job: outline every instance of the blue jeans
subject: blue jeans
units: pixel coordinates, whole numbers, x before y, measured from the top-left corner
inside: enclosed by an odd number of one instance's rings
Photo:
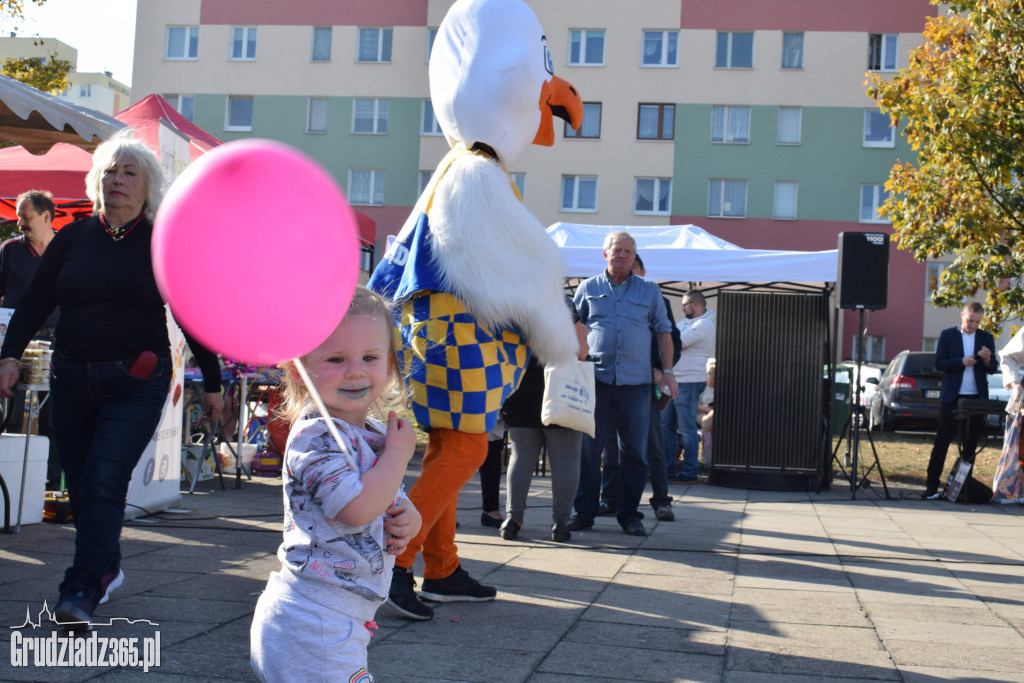
[[[658,408],[658,402],[651,394],[651,402],[649,426],[647,440],[647,457],[652,488],[651,506],[655,509],[670,504],[673,500],[668,495],[668,471],[662,437],[661,414]],[[619,484],[618,474],[619,464],[618,438],[616,434],[611,434],[606,442],[602,474],[601,503],[616,509]],[[675,414],[673,410],[666,409],[666,413]]]
[[[687,382],[678,384],[678,395],[673,401],[677,421],[678,429],[682,436],[683,448],[683,462],[679,477],[685,479],[697,479],[699,472],[699,438],[696,425],[697,410],[699,403],[699,397],[706,387],[706,382]]]
[[[66,572],[59,590],[84,590],[98,601],[101,580],[104,574],[118,570],[120,559],[119,539],[129,483],[134,469],[158,426],[172,376],[172,362],[169,354],[161,354],[151,376],[142,379],[129,375],[127,370],[134,359],[95,363],[78,363],[56,353],[53,358],[53,376],[50,399],[53,403],[53,429],[66,479],[76,532],[73,564]]]
[[[616,508],[619,483],[618,476],[619,462],[618,439],[617,434],[613,433],[608,436],[603,456],[602,473],[602,484],[600,498],[601,503],[611,508]]]
[[[585,436],[581,461],[580,483],[574,506],[578,520],[591,525],[598,512],[602,481],[601,468],[601,456],[610,435],[618,434],[619,457],[617,509],[617,519],[624,527],[629,521],[641,519],[638,508],[648,476],[647,447],[652,389],[650,384],[617,386],[596,381],[595,437]]]

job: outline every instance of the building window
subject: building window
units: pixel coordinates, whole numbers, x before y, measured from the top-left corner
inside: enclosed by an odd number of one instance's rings
[[[251,61],[255,60],[256,53],[257,27],[232,27],[231,32],[231,37],[229,49],[229,59],[239,61]]]
[[[669,215],[671,206],[671,178],[635,178],[633,214]]]
[[[747,181],[743,180],[711,179],[709,183],[708,198],[708,217],[745,217],[747,186]]]
[[[377,169],[349,169],[348,200],[353,205],[383,205],[386,171]]]
[[[643,140],[674,140],[674,104],[640,104],[638,114],[637,138]]]
[[[928,352],[936,352],[938,338],[934,337],[924,337],[922,341],[922,350]]]
[[[510,175],[518,190],[521,198],[525,199],[525,172],[512,172]]]
[[[601,130],[601,119],[602,107],[601,103],[583,103],[584,112],[580,129],[577,131],[572,128],[568,122],[564,122],[564,138],[587,139],[599,139]]]
[[[950,265],[943,263],[928,263],[926,271],[926,294],[925,301],[930,301],[932,296],[941,286],[941,273]]]
[[[596,212],[597,176],[562,176],[562,188],[561,211]]]
[[[333,32],[332,27],[313,27],[313,34],[311,62],[331,62],[332,38]]]
[[[162,96],[173,108],[185,118],[190,121],[194,121],[195,103],[195,96],[171,94],[166,94]]]
[[[647,67],[664,66],[678,66],[678,31],[643,31],[643,46],[642,65]]]
[[[387,63],[391,62],[392,39],[393,29],[389,28],[359,28],[357,62],[366,62]]]
[[[308,107],[306,132],[311,133],[325,133],[327,130],[327,98],[323,97],[310,97],[308,100]]]
[[[797,217],[797,182],[793,181],[776,181],[774,187],[773,218],[781,220],[795,220]]]
[[[418,174],[418,195],[423,193],[426,189],[433,175],[433,170],[420,170]]]
[[[715,66],[719,68],[752,68],[753,52],[753,32],[717,32],[716,61]]]
[[[91,97],[91,84],[82,84],[79,88],[80,92],[79,93],[79,97],[83,98],[87,98]]]
[[[803,69],[803,53],[804,33],[783,33],[782,58],[781,68],[786,69]]]
[[[712,115],[712,121],[711,142],[726,143],[749,143],[750,115],[750,107],[724,106],[713,106]]]
[[[570,30],[568,64],[575,66],[600,66],[604,64],[604,30]]]
[[[863,147],[894,148],[894,132],[889,115],[876,109],[868,109],[864,111],[863,134]]]
[[[197,58],[198,40],[198,26],[193,26],[167,27],[165,50],[165,59],[172,60],[193,60]]]
[[[861,223],[887,223],[891,222],[879,215],[879,209],[886,200],[889,194],[883,185],[867,184],[861,185],[860,220]]]
[[[885,356],[885,335],[864,335],[865,345],[865,352],[863,357],[866,362],[883,363]],[[858,351],[860,336],[855,333],[852,340],[852,349],[854,358],[860,357]]]
[[[779,107],[778,116],[778,134],[777,143],[780,145],[799,145],[801,141],[801,128],[802,110],[798,107]]]
[[[251,131],[253,118],[253,97],[249,96],[228,96],[225,124],[225,130],[230,131]]]
[[[353,115],[352,132],[363,134],[386,134],[388,119],[388,99],[367,99],[355,98],[353,102]]]
[[[443,132],[435,115],[432,105],[432,102],[429,98],[422,101],[421,124],[420,135],[443,135]]]
[[[429,64],[431,52],[438,33],[438,27],[432,27],[427,29],[426,51],[425,56],[425,62]]]
[[[897,56],[898,34],[879,34],[873,33],[869,35],[868,56],[868,70],[877,71],[894,71],[897,67]]]

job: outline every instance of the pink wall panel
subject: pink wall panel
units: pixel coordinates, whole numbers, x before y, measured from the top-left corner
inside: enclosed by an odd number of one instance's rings
[[[936,16],[938,9],[926,0],[864,0],[855,3],[844,0],[778,0],[771,2],[760,0],[681,0],[681,29],[824,31],[918,33],[923,30],[926,16]]]
[[[200,20],[201,24],[237,25],[241,24],[254,25],[361,26],[425,26],[427,17],[427,0],[292,0],[286,3],[279,0],[202,0]]]
[[[379,207],[369,206],[357,206],[356,208],[376,222],[376,241],[377,245],[376,260],[380,259],[386,249],[388,235],[397,235],[402,226],[412,210],[412,206],[383,206]]]
[[[891,232],[890,226],[834,221],[782,221],[752,218],[742,220],[712,219],[701,216],[672,216],[671,224],[692,224],[700,226],[715,236],[749,249],[771,249],[809,251],[836,249],[838,245],[838,235],[842,232]],[[921,350],[924,319],[926,264],[915,261],[909,252],[897,249],[895,243],[891,241],[890,246],[887,308],[868,313],[866,318],[869,334],[884,334],[886,338],[886,361],[903,349]],[[858,314],[854,311],[845,311],[843,321],[844,337],[839,351],[841,359],[852,356],[852,336],[857,328]]]

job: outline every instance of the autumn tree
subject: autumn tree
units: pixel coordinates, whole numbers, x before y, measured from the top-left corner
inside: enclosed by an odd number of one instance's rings
[[[15,79],[23,82],[45,92],[53,93],[62,91],[68,87],[67,75],[71,69],[71,62],[60,59],[53,53],[49,58],[35,57],[18,59],[14,58],[5,59],[0,67],[0,72]]]
[[[0,0],[0,17],[15,18],[22,18],[25,4],[25,0]],[[46,0],[29,0],[29,4],[43,5]]]
[[[940,307],[957,306],[981,289],[988,291],[987,314],[989,324],[999,325],[1007,318],[1024,314],[1024,186],[1024,0],[962,0],[950,3],[947,15],[927,19],[923,43],[910,53],[909,65],[890,79],[877,74],[868,74],[868,93],[891,118],[893,125],[905,124],[904,133],[917,155],[916,161],[897,161],[885,185],[890,195],[880,212],[892,221],[899,247],[911,251],[917,259],[953,255],[953,264],[943,272],[941,284],[933,296],[933,303]]]
[[[5,59],[0,66],[0,73],[24,82],[45,92],[57,92],[69,87],[66,77],[71,69],[70,62],[59,59],[56,54],[50,54],[48,58]],[[46,0],[0,0],[0,27],[9,22],[23,19],[26,4],[44,5]]]

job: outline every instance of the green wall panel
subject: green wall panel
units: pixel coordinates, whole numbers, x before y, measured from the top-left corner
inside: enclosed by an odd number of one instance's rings
[[[225,109],[227,100],[226,95],[196,95],[195,123],[212,134],[225,141],[254,137],[274,139],[292,145],[316,159],[333,174],[342,189],[347,189],[349,168],[381,169],[386,170],[385,205],[410,206],[416,201],[418,176],[420,98],[388,98],[388,133],[381,135],[351,134],[352,97],[328,97],[327,133],[306,133],[308,99],[301,96],[255,96],[253,108],[253,128],[251,132],[230,132],[224,130]]]
[[[707,181],[712,178],[744,179],[748,181],[747,217],[767,218],[772,217],[774,184],[776,180],[798,181],[798,218],[808,220],[858,221],[861,183],[883,183],[896,159],[912,159],[914,155],[903,138],[897,134],[895,148],[866,148],[862,146],[864,108],[802,107],[800,145],[777,145],[778,106],[751,106],[750,140],[748,144],[710,143],[712,105],[677,105],[677,132],[672,212],[676,215],[707,215]]]

